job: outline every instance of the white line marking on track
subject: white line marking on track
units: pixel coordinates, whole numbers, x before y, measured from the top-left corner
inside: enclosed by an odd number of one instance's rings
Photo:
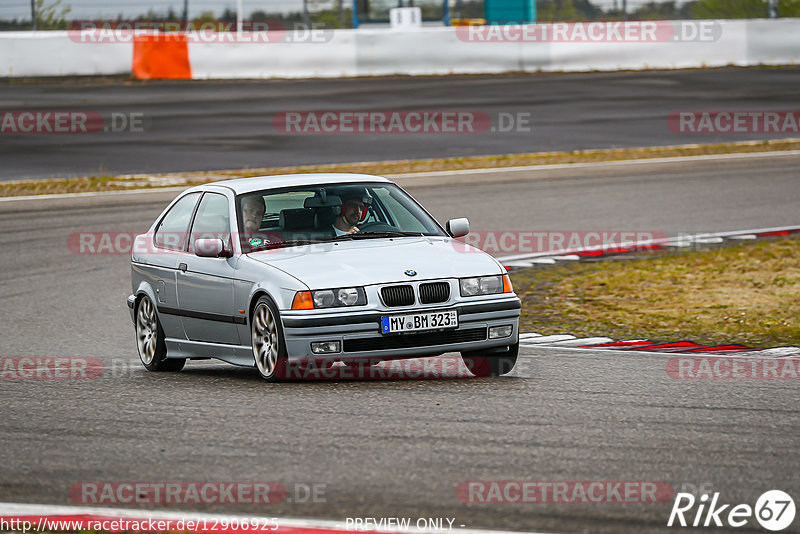
[[[530,265],[537,264],[555,264],[556,262],[555,258],[550,257],[547,257],[543,258],[532,258],[528,260],[526,260],[526,262],[532,264]]]
[[[561,335],[551,335],[525,339],[523,344],[535,344],[552,343],[560,341],[564,341],[577,339],[576,336],[566,334]]]
[[[800,356],[800,347],[788,346],[786,347],[779,347],[767,349],[750,351],[745,351],[737,353],[738,355],[760,357],[795,357]]]
[[[150,193],[160,193],[181,192],[191,187],[187,185],[184,187],[174,187],[137,189],[118,191],[105,191],[95,192],[73,193],[22,196],[0,197],[0,202],[35,200],[42,200],[89,197],[98,197],[122,195]]]
[[[519,336],[520,341],[531,338],[536,337],[542,337],[542,335],[537,333],[521,333]]]
[[[453,175],[468,175],[513,172],[520,172],[598,167],[609,166],[617,166],[638,165],[656,163],[679,163],[693,161],[711,161],[731,159],[767,158],[772,157],[800,155],[800,150],[793,150],[789,151],[780,151],[707,155],[666,157],[660,158],[651,158],[598,162],[544,165],[537,165],[473,169],[466,169],[451,171],[437,171],[386,175],[388,179],[403,178],[418,178]],[[655,147],[656,148],[680,148],[675,146]]]
[[[521,344],[520,349],[534,349],[537,351],[547,350],[558,351],[566,351],[589,354],[590,353],[594,354],[598,353],[621,356],[629,355],[633,356],[637,355],[658,356],[670,358],[681,357],[732,358],[781,358],[789,356],[768,354],[756,355],[752,352],[733,352],[729,353],[717,352],[712,353],[708,352],[663,352],[639,350],[620,350],[617,348],[608,348],[608,349],[593,347],[589,348],[562,346],[550,344],[539,345],[531,344]],[[540,357],[552,357],[552,355],[544,355],[539,353],[527,354],[520,351],[519,356],[535,358]]]
[[[645,240],[607,244],[602,246],[595,246],[577,249],[567,249],[560,251],[546,251],[496,257],[496,259],[505,265],[510,261],[532,262],[543,259],[551,259],[559,253],[565,255],[596,251],[603,251],[612,248],[638,248],[650,245],[656,245],[688,247],[695,243],[720,243],[723,239],[743,235],[771,234],[778,232],[795,232],[800,230],[800,226],[786,226],[782,227],[776,227],[709,233]]]
[[[510,267],[516,267],[527,268],[532,267],[536,263],[542,263],[542,261],[514,261],[510,262],[505,262],[503,266]],[[553,261],[548,263],[555,263],[554,259]]]
[[[591,345],[607,343],[610,343],[614,341],[613,339],[606,337],[591,337],[587,338],[578,338],[552,342],[552,345],[557,346],[570,346]]]
[[[781,151],[688,156],[611,161],[607,162],[597,162],[545,165],[538,165],[492,168],[470,169],[413,173],[389,174],[384,176],[390,179],[405,178],[421,178],[452,175],[453,176],[483,174],[568,169],[572,169],[613,166],[638,165],[656,163],[678,163],[694,161],[710,161],[732,159],[764,158],[800,155],[800,149],[799,150]],[[0,197],[0,202],[81,197],[86,196],[104,196],[150,192],[182,191],[188,188],[188,184],[182,187],[135,189],[134,190],[40,195],[9,197]],[[691,148],[703,145],[674,145],[653,148]]]
[[[536,349],[536,351],[548,350],[555,351],[567,351],[579,353],[583,353],[586,355],[600,353],[604,355],[615,355],[619,356],[632,355],[642,355],[668,357],[682,356],[680,354],[640,350],[634,351],[624,351],[611,348],[607,349],[599,348],[583,348],[548,345],[521,345],[521,349],[523,348]],[[539,353],[527,354],[520,351],[519,356],[524,357],[539,358],[544,357],[551,358],[553,355],[546,355]]]

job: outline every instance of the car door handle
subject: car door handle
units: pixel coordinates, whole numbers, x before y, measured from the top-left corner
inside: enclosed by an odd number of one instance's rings
[[[179,269],[180,270],[185,273],[187,269],[187,264],[185,263],[180,263],[178,267]]]

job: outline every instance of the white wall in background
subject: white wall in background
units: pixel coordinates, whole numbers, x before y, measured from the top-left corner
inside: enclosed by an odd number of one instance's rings
[[[133,47],[131,43],[92,43],[82,42],[74,33],[72,39],[67,31],[42,31],[40,32],[0,32],[0,77],[27,77],[81,75],[102,75],[125,74],[131,72]]]
[[[718,27],[718,38],[712,41],[658,42],[478,42],[464,39],[463,29],[448,27],[425,27],[405,29],[368,29],[325,31],[311,37],[290,30],[281,42],[239,42],[189,43],[189,56],[194,78],[313,78],[388,75],[430,75],[546,71],[628,70],[738,66],[796,64],[800,62],[800,19],[741,21],[710,21]],[[132,43],[77,43],[65,32],[0,32],[0,77],[122,74],[131,72]]]

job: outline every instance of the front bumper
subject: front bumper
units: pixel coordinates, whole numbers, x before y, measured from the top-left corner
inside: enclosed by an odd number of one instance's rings
[[[358,313],[334,314],[307,313],[286,311],[282,313],[283,330],[288,354],[292,357],[320,357],[349,359],[374,358],[402,358],[428,356],[451,352],[500,349],[518,343],[518,326],[521,304],[519,298],[515,297],[484,300],[473,303],[460,302],[439,308],[416,310],[371,311]],[[427,331],[422,333],[394,334],[385,335],[380,332],[381,317],[387,315],[448,310],[457,309],[459,326],[455,329]],[[311,353],[311,342],[341,341],[342,352],[322,355]],[[488,339],[489,327],[512,325],[511,336],[495,339]]]

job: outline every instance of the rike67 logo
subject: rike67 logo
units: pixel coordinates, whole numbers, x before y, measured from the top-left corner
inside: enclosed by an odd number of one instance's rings
[[[794,521],[796,509],[793,499],[785,492],[778,490],[771,490],[762,494],[757,500],[754,507],[747,504],[724,504],[720,502],[720,492],[714,492],[709,503],[709,494],[703,494],[698,499],[691,493],[677,493],[675,500],[666,526],[695,527],[724,527],[737,528],[745,526],[753,519],[762,527],[770,531],[780,531],[788,528]]]

